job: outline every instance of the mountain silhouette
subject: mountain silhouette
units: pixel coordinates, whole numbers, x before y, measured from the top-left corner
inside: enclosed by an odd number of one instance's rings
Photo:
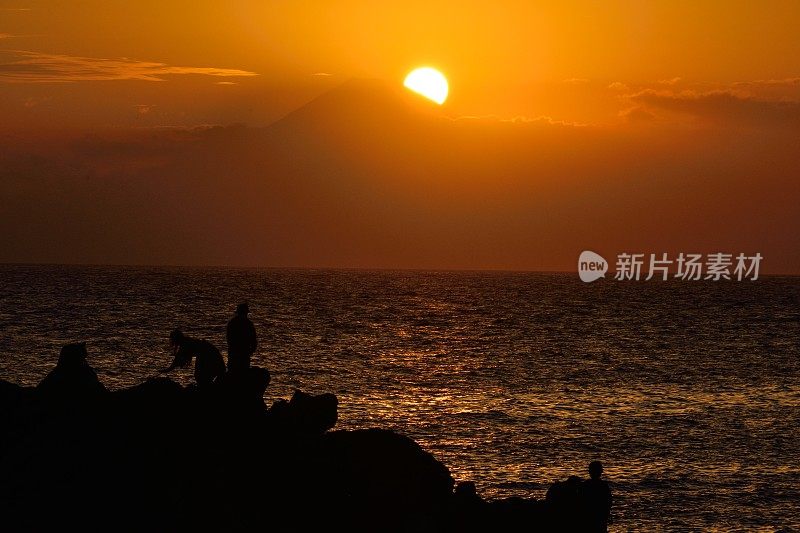
[[[440,106],[425,98],[404,88],[390,84],[381,80],[354,78],[326,92],[272,124],[268,129],[277,134],[299,133],[306,134],[356,134],[373,131],[384,133],[387,128],[396,129],[406,127],[414,127],[446,118]]]
[[[336,172],[342,180],[365,174],[376,175],[408,167],[418,160],[431,160],[431,151],[442,150],[441,140],[454,123],[437,104],[402,87],[371,79],[352,79],[312,100],[266,128],[263,150],[275,153],[278,158],[291,161],[292,172],[304,168],[307,174]]]

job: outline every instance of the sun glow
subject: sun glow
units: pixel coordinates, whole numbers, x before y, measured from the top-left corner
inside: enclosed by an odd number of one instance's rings
[[[448,83],[444,75],[437,70],[429,67],[421,67],[410,72],[406,77],[404,81],[404,86],[409,89],[441,105],[447,99],[449,88]]]

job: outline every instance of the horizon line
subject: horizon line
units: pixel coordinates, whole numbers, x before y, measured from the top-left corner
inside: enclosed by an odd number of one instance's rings
[[[358,267],[336,266],[275,266],[253,265],[213,264],[159,264],[137,263],[126,264],[118,263],[80,263],[36,262],[10,262],[0,261],[0,267],[19,266],[64,267],[97,267],[120,268],[153,268],[176,269],[218,269],[241,270],[268,270],[327,271],[398,272],[423,272],[504,273],[537,274],[557,274],[574,275],[578,274],[578,270],[527,269],[500,268],[445,268],[423,267]],[[759,273],[759,277],[800,277],[800,273]],[[612,279],[614,275],[604,276],[604,279]],[[665,281],[659,278],[650,281]],[[643,279],[633,281],[647,281]],[[609,274],[614,274],[610,270]]]

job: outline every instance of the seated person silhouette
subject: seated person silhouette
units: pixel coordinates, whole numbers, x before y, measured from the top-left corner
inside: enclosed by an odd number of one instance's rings
[[[228,370],[231,372],[239,372],[250,368],[251,358],[257,347],[257,338],[255,329],[252,321],[248,318],[249,308],[247,303],[241,303],[237,307],[234,317],[228,322],[226,331],[228,350]]]
[[[585,514],[586,522],[586,531],[597,532],[606,532],[608,526],[611,522],[611,517],[610,513],[612,504],[612,497],[608,482],[602,479],[603,467],[601,461],[592,461],[589,465],[589,469],[590,479],[583,482],[580,488],[580,494]]]
[[[561,526],[561,530],[567,531],[580,530],[581,509],[579,495],[579,490],[581,482],[580,478],[576,476],[570,476],[564,481],[557,481],[550,486],[546,493],[545,500],[554,518]]]
[[[170,341],[174,355],[174,359],[171,365],[162,372],[169,372],[177,367],[184,367],[190,363],[193,355],[196,359],[195,366],[195,379],[198,387],[206,387],[212,384],[224,374],[225,368],[223,357],[217,348],[208,341],[185,336],[180,330],[176,329],[170,333]]]
[[[57,365],[37,386],[38,390],[46,394],[77,397],[85,397],[107,392],[106,388],[99,380],[96,373],[87,361],[86,342],[77,343],[64,345],[61,349]]]

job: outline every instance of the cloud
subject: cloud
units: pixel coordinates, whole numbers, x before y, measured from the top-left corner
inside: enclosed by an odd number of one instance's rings
[[[158,106],[151,104],[137,104],[135,107],[139,115],[146,115],[151,113],[154,109],[154,108]]]
[[[188,67],[172,66],[164,63],[133,60],[128,58],[112,59],[93,58],[26,51],[14,51],[16,60],[0,64],[0,82],[11,83],[38,83],[121,80],[163,81],[165,76],[193,74],[220,77],[235,77],[256,76],[256,73],[244,70],[208,67]]]
[[[482,124],[494,124],[529,125],[550,125],[555,126],[586,127],[591,124],[560,120],[547,116],[528,117],[528,116],[519,115],[507,118],[492,114],[485,115],[461,115],[448,119],[454,122],[460,122]]]
[[[731,90],[716,90],[704,92],[690,91],[671,92],[647,89],[626,97],[631,101],[644,107],[661,109],[667,111],[692,115],[696,117],[720,123],[736,123],[764,127],[786,125],[795,126],[800,125],[800,101],[784,99],[766,99],[738,93]]]
[[[516,116],[509,119],[500,119],[501,122],[506,122],[514,124],[537,124],[558,126],[581,127],[586,127],[590,124],[560,120],[547,116],[530,117],[522,116]]]
[[[237,83],[236,82],[226,81],[219,81],[215,83],[218,85],[237,85]]]
[[[633,123],[650,122],[656,119],[654,114],[641,106],[634,106],[619,112],[619,116],[625,120]]]
[[[30,109],[39,105],[42,103],[50,101],[52,99],[49,97],[27,97],[23,103],[23,108]]]
[[[771,86],[787,86],[791,87],[796,86],[800,86],[800,77],[792,77],[794,78],[760,80],[746,81],[735,82],[734,86],[756,87]]]
[[[617,81],[610,83],[607,88],[609,89],[616,90],[625,91],[629,90],[629,86],[627,84]]]
[[[12,38],[13,36],[13,35],[8,33],[0,32],[0,39],[5,39]]]
[[[562,80],[562,83],[571,84],[584,84],[589,82],[589,80],[584,78],[568,78],[570,79],[566,79]]]
[[[672,77],[674,78],[658,80],[660,81],[657,82],[662,85],[675,85],[683,79],[679,77]]]
[[[332,74],[325,72],[317,72],[313,74],[312,75],[312,76],[327,77],[333,76],[332,75]]]

